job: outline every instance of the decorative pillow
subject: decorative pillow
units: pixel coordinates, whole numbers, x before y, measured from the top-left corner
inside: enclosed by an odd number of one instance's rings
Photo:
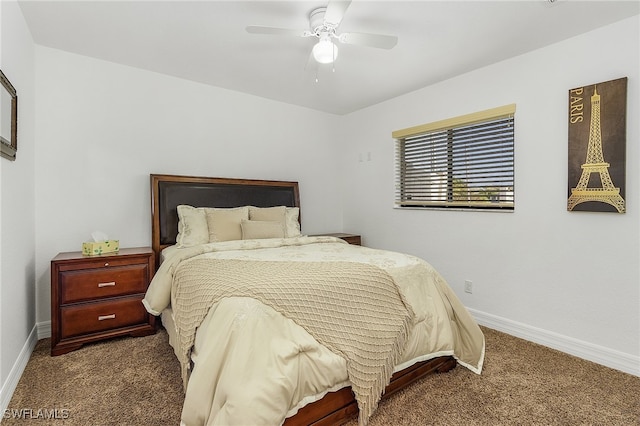
[[[177,205],[178,220],[178,234],[176,238],[176,247],[188,247],[196,245],[209,243],[209,231],[205,213],[205,209],[186,205]]]
[[[278,238],[283,238],[285,237],[283,222],[277,221],[241,220],[242,240],[251,239]]]
[[[287,207],[285,215],[285,237],[296,237],[301,236],[301,232],[299,218],[299,207]]]
[[[259,221],[278,221],[284,224],[285,220],[286,208],[285,206],[267,207],[262,208],[251,206],[249,206],[249,219]]]
[[[285,237],[296,237],[301,236],[299,218],[299,207],[289,207],[281,206],[261,208],[253,206],[249,206],[249,220],[268,221],[278,221],[282,223],[284,227]]]
[[[249,211],[247,206],[234,208],[206,208],[206,220],[208,225],[209,235],[209,242],[217,242],[233,240],[242,240],[241,220],[249,220]]]

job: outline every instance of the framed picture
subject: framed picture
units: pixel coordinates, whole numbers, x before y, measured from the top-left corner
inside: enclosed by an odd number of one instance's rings
[[[17,147],[17,94],[15,89],[1,70],[0,73],[0,82],[2,87],[0,90],[0,155],[12,161],[16,159]]]
[[[568,145],[568,192],[567,211],[587,211],[624,213],[626,209],[625,201],[626,147],[626,111],[627,77],[576,88],[569,90]]]

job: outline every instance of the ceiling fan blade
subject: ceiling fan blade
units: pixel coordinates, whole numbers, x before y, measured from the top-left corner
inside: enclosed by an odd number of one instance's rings
[[[278,35],[295,36],[303,37],[307,36],[308,31],[302,30],[289,29],[272,27],[260,26],[247,26],[246,29],[247,33],[257,34]]]
[[[370,47],[386,49],[390,49],[396,46],[398,38],[395,36],[360,33],[343,33],[338,38],[341,43],[365,46]]]
[[[338,27],[342,20],[346,11],[351,4],[351,0],[345,1],[339,0],[333,0],[328,3],[325,13],[324,19],[325,23],[330,24],[334,27]]]

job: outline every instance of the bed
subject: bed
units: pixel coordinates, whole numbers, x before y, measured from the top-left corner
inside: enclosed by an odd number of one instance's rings
[[[243,424],[338,425],[358,415],[360,424],[366,424],[381,399],[434,372],[446,372],[459,364],[480,375],[484,358],[484,335],[442,277],[428,263],[412,256],[352,245],[332,236],[302,236],[298,182],[151,174],[152,244],[158,268],[143,302],[150,313],[161,317],[181,366],[185,391],[182,424]]]

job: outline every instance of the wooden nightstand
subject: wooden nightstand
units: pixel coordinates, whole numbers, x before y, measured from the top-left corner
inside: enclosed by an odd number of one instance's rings
[[[344,240],[353,245],[361,245],[361,236],[359,235],[347,233],[327,233],[323,234],[311,235],[312,236],[331,236],[339,238]]]
[[[154,272],[154,254],[150,247],[122,249],[117,253],[94,256],[85,256],[80,252],[59,253],[51,262],[51,320],[52,326],[51,355],[56,356],[75,350],[87,343],[123,335],[141,336],[156,333],[155,317],[149,314],[141,303]]]

